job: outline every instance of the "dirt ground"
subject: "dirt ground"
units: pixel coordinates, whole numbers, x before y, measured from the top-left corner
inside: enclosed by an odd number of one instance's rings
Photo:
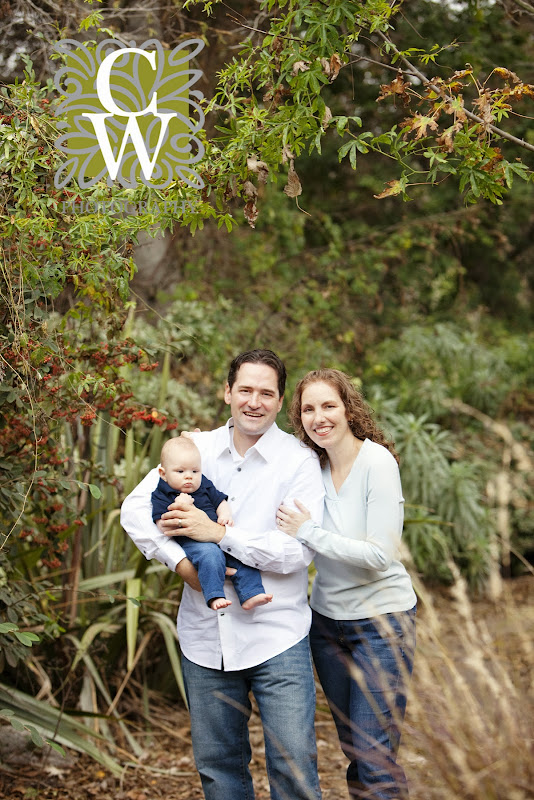
[[[67,761],[51,751],[44,759],[41,751],[28,749],[27,740],[9,726],[0,728],[0,800],[92,800],[160,800],[200,800],[203,796],[192,758],[188,714],[182,707],[170,707],[154,696],[150,713],[154,721],[151,730],[140,732],[146,742],[146,752],[138,763],[128,762],[121,779],[114,777],[87,757],[70,754]],[[334,726],[323,696],[319,689],[316,723],[320,777],[324,800],[346,800],[347,795],[344,777],[347,762],[340,750]],[[269,800],[269,790],[266,776],[261,726],[257,714],[253,714],[250,724],[250,733],[253,752],[252,770],[257,800]],[[486,600],[479,600],[473,604],[477,618],[485,620],[497,646],[513,660],[517,645],[512,634],[503,630],[493,604]],[[446,589],[433,594],[434,604],[443,625],[443,633],[452,654],[461,634],[457,614]],[[518,612],[525,619],[527,628],[534,633],[534,576],[524,576],[509,583]],[[401,759],[408,776],[425,769],[424,760],[410,745],[409,714],[401,751]],[[417,692],[417,661],[412,690]]]

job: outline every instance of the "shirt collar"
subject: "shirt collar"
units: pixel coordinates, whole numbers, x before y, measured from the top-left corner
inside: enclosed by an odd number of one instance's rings
[[[278,441],[280,430],[275,422],[270,427],[249,450],[255,450],[266,461],[270,461],[278,451],[279,445]],[[219,429],[220,435],[217,445],[217,458],[231,447],[234,423],[232,416],[223,428]]]

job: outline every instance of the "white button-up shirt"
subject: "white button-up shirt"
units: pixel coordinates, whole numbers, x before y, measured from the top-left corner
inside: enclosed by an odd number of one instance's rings
[[[257,665],[287,650],[307,636],[311,616],[307,601],[308,567],[315,554],[307,546],[276,528],[276,510],[282,502],[291,506],[294,499],[300,500],[309,510],[313,519],[322,521],[324,489],[318,460],[315,454],[292,436],[282,431],[274,424],[242,458],[233,447],[233,423],[230,419],[227,425],[214,431],[195,434],[194,440],[202,456],[202,471],[220,491],[228,494],[235,526],[227,526],[225,535],[219,544],[220,548],[248,565],[261,569],[265,591],[273,596],[272,602],[249,611],[242,610],[230,580],[225,581],[225,594],[233,604],[219,611],[210,610],[202,594],[185,585],[179,610],[177,627],[182,651],[189,660],[204,667],[229,670],[239,670]],[[147,559],[155,558],[172,570],[186,555],[177,542],[161,533],[152,521],[151,494],[158,484],[159,472],[154,468],[124,501],[121,512],[121,524]]]

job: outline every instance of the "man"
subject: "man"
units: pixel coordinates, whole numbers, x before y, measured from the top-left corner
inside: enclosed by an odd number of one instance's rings
[[[154,469],[123,502],[121,524],[147,558],[155,558],[182,576],[186,584],[179,609],[178,630],[183,657],[182,665],[191,717],[193,749],[206,800],[253,800],[254,794],[248,765],[251,757],[247,725],[251,707],[249,692],[256,698],[264,729],[267,767],[273,800],[317,800],[321,797],[317,774],[314,726],[315,690],[307,637],[311,617],[307,602],[308,568],[314,552],[276,528],[276,512],[281,502],[303,501],[315,519],[321,519],[324,490],[317,457],[294,438],[280,430],[274,421],[282,406],[287,371],[278,357],[270,350],[252,350],[236,357],[230,367],[224,398],[233,415],[224,428],[193,435],[201,454],[204,474],[223,492],[228,494],[235,525],[222,527],[194,506],[176,500],[161,521],[168,535],[161,533],[152,522],[150,496],[159,479]],[[250,611],[242,609],[230,585],[226,594],[233,604],[216,612],[205,605],[194,569],[179,546],[170,536],[178,534],[214,543],[244,563],[260,569],[266,592],[273,595],[273,602]]]

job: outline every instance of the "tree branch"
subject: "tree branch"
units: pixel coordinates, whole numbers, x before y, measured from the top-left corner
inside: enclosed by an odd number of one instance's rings
[[[383,40],[400,58],[404,64],[408,67],[409,71],[416,75],[424,84],[448,101],[452,103],[453,99],[450,95],[444,95],[441,89],[437,86],[405,57],[396,47],[395,45],[383,32],[379,31],[379,34]],[[534,151],[534,145],[516,137],[502,129],[490,124],[485,123],[484,120],[464,107],[465,115],[471,120],[481,125],[486,129],[497,135],[514,143],[528,150]]]

